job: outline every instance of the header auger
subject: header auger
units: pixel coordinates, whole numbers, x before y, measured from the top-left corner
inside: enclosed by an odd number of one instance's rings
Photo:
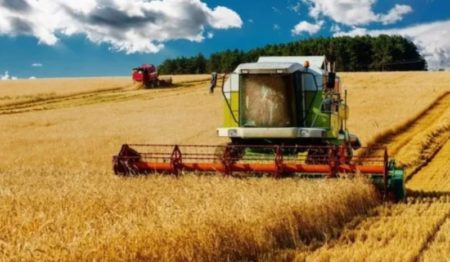
[[[394,161],[389,159],[386,147],[370,147],[362,148],[358,138],[347,130],[346,124],[349,114],[349,108],[346,102],[346,95],[342,97],[339,78],[326,63],[325,57],[261,57],[258,62],[239,65],[236,69],[222,84],[222,92],[225,102],[225,126],[217,129],[218,136],[230,138],[230,143],[222,146],[208,145],[123,145],[118,155],[113,157],[114,173],[122,175],[147,174],[171,174],[177,176],[187,172],[221,174],[232,177],[259,176],[271,176],[276,178],[291,177],[319,177],[330,178],[360,175],[370,178],[379,189],[384,199],[401,200],[404,196],[403,170],[396,167]]]

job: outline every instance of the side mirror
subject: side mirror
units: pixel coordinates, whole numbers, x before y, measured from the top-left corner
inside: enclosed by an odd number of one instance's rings
[[[332,111],[332,104],[333,106],[332,100],[329,97],[325,98],[322,102],[321,111],[322,113],[326,113],[330,114]]]
[[[327,83],[326,87],[329,89],[333,89],[335,85],[336,77],[336,73],[334,72],[329,72],[328,75]]]

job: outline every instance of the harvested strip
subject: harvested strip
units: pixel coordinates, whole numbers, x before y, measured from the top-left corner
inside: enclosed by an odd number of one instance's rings
[[[412,190],[419,191],[424,191],[431,192],[436,191],[441,192],[450,191],[450,141],[448,141],[443,147],[437,156],[426,166],[417,173],[408,183],[408,188]]]
[[[181,95],[186,92],[192,91],[192,87],[200,87],[197,84],[205,81],[196,80],[178,84],[174,87],[140,91],[134,90],[128,86],[110,89],[88,92],[77,94],[61,96],[56,96],[26,101],[4,105],[0,105],[0,115],[6,115],[24,113],[38,111],[49,110],[73,107],[110,102],[118,102],[136,99],[151,99],[157,96],[160,98],[169,95]],[[186,89],[182,91],[177,88],[176,87],[182,87]]]
[[[406,175],[408,176],[412,173],[417,172],[418,168],[429,162],[430,160],[448,139],[450,136],[450,94],[448,92],[441,96],[428,108],[414,118],[395,130],[388,131],[384,134],[380,135],[372,144],[382,144],[387,146],[389,151],[390,156],[406,168]]]
[[[448,217],[445,223],[441,227],[439,231],[436,235],[433,241],[427,248],[421,257],[421,260],[425,262],[447,262],[450,257],[450,220]]]
[[[427,166],[419,171],[410,182],[416,181],[418,189],[427,189],[428,178],[433,179],[429,186],[430,190],[441,192],[434,195],[428,193],[414,192],[415,197],[410,199],[408,203],[389,205],[378,207],[374,215],[364,220],[355,227],[351,226],[337,239],[312,252],[300,252],[295,256],[298,261],[344,260],[357,261],[384,260],[413,261],[418,259],[427,249],[428,242],[436,239],[439,232],[448,219],[450,215],[450,197],[448,193],[448,159],[450,147],[450,141],[445,146]]]
[[[393,261],[413,261],[420,256],[423,248],[436,232],[435,229],[447,218],[450,211],[450,201],[444,197],[438,200],[422,198],[416,199],[416,203],[390,205],[377,208],[375,215],[366,219],[355,228],[348,228],[337,241],[332,241],[321,248],[312,253],[304,252],[300,252],[296,257],[296,261],[378,261],[382,260]]]
[[[399,151],[406,146],[414,137],[428,128],[434,125],[445,112],[449,110],[450,104],[450,92],[445,95],[432,104],[430,108],[425,111],[425,113],[418,118],[417,121],[413,121],[411,124],[406,127],[406,129],[393,137],[387,138],[388,146],[391,154],[396,155],[401,152]]]

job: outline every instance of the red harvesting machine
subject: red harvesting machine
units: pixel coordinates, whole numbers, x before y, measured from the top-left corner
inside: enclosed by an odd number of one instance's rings
[[[132,78],[134,82],[141,83],[147,88],[153,88],[161,86],[171,86],[172,84],[172,78],[168,77],[167,78],[163,78],[159,77],[156,66],[155,66],[151,64],[144,64],[139,67],[135,68],[133,68],[132,73]]]

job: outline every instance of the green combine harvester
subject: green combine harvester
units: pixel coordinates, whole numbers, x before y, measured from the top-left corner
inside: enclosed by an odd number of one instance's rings
[[[404,179],[404,171],[396,166],[394,160],[389,159],[387,149],[379,146],[362,147],[358,137],[348,131],[346,123],[349,116],[346,94],[342,95],[340,80],[324,56],[295,57],[284,56],[280,57],[262,57],[255,63],[247,63],[239,65],[232,74],[224,76],[221,90],[225,101],[224,114],[224,127],[216,129],[219,137],[229,137],[230,143],[221,146],[205,145],[123,145],[118,155],[114,157],[114,170],[117,174],[160,173],[181,174],[185,171],[195,171],[203,173],[222,173],[227,176],[243,176],[248,174],[261,176],[270,175],[278,178],[290,176],[311,177],[344,177],[361,175],[369,177],[377,187],[384,199],[399,200],[405,198]]]

